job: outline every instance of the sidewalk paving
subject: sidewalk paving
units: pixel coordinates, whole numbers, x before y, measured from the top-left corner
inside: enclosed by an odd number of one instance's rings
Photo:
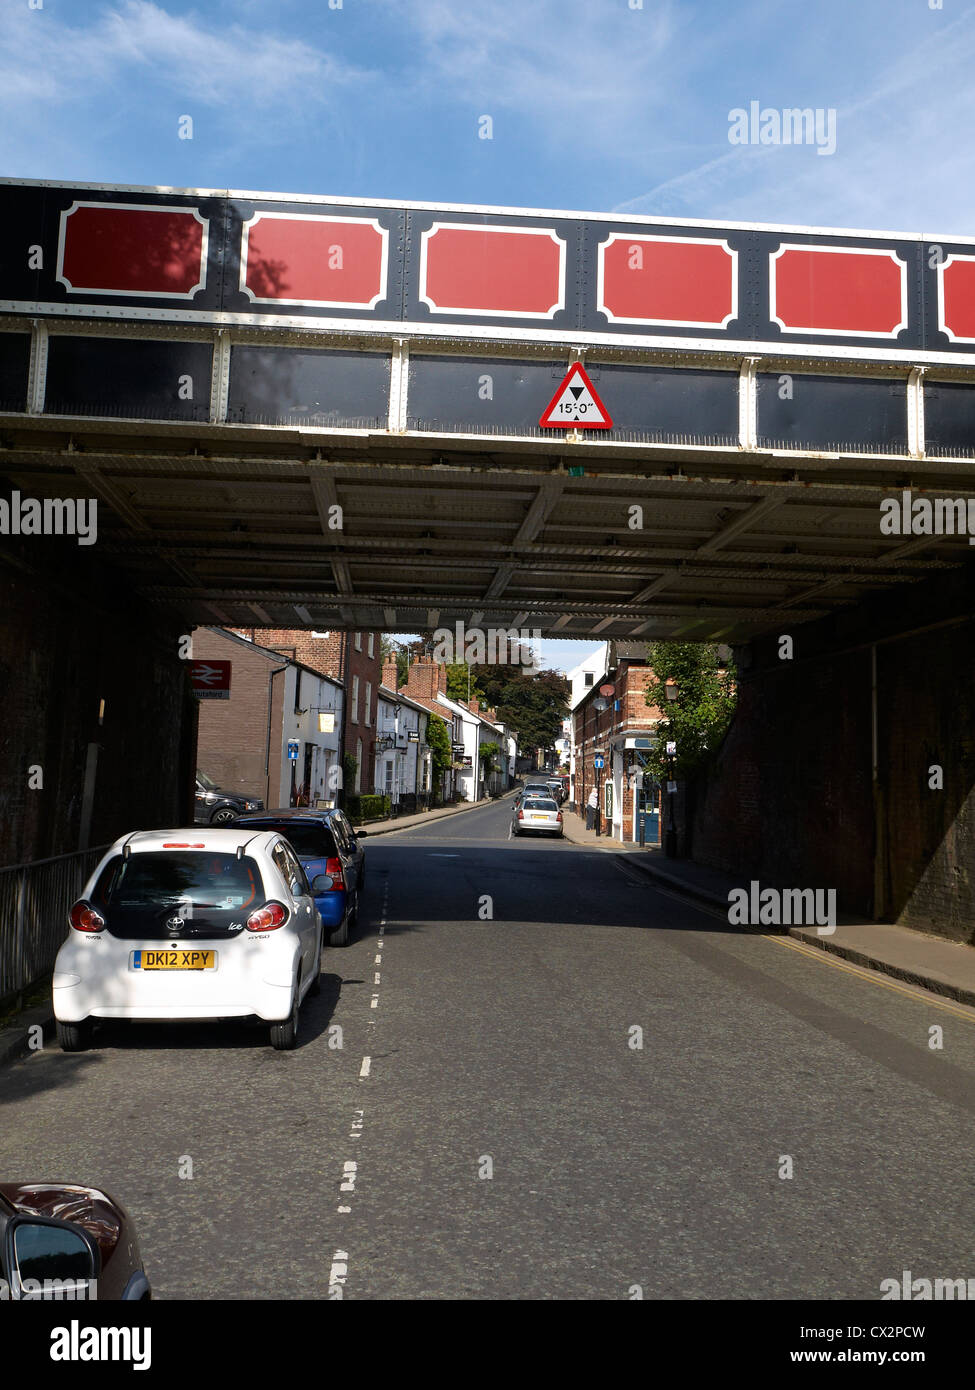
[[[822,937],[815,927],[790,927],[788,935],[855,963],[963,1003],[975,1007],[975,947],[896,925],[839,914],[835,933]],[[641,848],[586,829],[583,818],[564,808],[564,833],[574,844],[626,854],[631,864],[649,877],[726,915],[730,890],[749,886],[749,879],[736,878],[689,860],[667,858],[659,847]]]
[[[364,829],[369,837],[406,828],[428,824],[441,819],[478,808],[494,804],[492,798],[488,797],[476,802],[462,802],[428,811],[373,821],[362,821],[354,825],[354,829]],[[497,800],[502,800],[511,793],[506,792]]]

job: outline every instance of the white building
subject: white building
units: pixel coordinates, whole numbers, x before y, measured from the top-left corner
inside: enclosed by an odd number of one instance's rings
[[[392,806],[405,805],[414,810],[430,797],[432,753],[426,744],[426,733],[429,714],[420,704],[382,684],[378,692],[375,771],[375,785],[377,793],[390,796]]]
[[[574,725],[572,713],[578,705],[589,693],[606,671],[609,658],[609,643],[605,642],[594,648],[576,667],[567,673],[567,680],[569,684],[569,716],[567,721],[569,729],[568,765],[570,773],[568,802],[576,803],[576,771],[577,751],[572,733]]]

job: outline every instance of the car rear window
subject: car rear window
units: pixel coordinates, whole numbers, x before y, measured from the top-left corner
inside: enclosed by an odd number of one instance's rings
[[[231,929],[240,929],[247,915],[266,900],[266,890],[257,861],[250,857],[203,851],[159,851],[130,854],[127,859],[117,855],[104,869],[91,895],[93,905],[104,914],[109,932],[118,937],[165,938],[175,917],[185,919],[184,936],[214,936]]]
[[[249,818],[245,824],[248,829],[267,829],[275,831],[288,841],[301,859],[312,859],[334,857],[338,853],[334,836],[330,827],[325,823],[313,820],[303,821],[286,819],[276,820],[263,818],[259,821]]]
[[[549,811],[557,811],[558,808],[554,800],[541,798],[526,798],[525,805],[526,809]]]

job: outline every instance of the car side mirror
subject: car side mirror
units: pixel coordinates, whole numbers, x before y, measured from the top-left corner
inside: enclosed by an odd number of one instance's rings
[[[101,1265],[99,1250],[94,1240],[75,1224],[48,1218],[17,1215],[8,1222],[4,1238],[4,1261],[8,1274],[11,1295],[15,1300],[55,1296],[74,1298],[90,1298],[89,1284],[99,1276]]]
[[[355,838],[367,837],[369,832],[365,829],[359,829],[352,831]]]

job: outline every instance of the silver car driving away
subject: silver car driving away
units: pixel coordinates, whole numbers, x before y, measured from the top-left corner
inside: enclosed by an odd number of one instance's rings
[[[517,835],[524,833],[540,833],[553,834],[563,837],[563,817],[555,800],[550,797],[532,796],[526,794],[516,803],[512,823],[512,834]]]

